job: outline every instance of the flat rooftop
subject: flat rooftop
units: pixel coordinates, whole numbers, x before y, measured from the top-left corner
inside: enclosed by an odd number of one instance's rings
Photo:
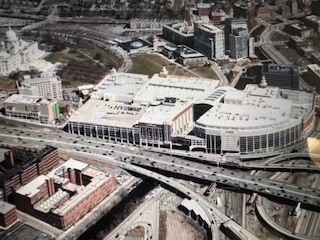
[[[110,177],[113,176],[107,173],[88,167],[89,165],[83,162],[73,159],[69,159],[68,161],[56,168],[51,171],[47,176],[43,175],[38,176],[38,177],[21,189],[20,188],[18,194],[25,194],[30,192],[33,194],[39,192],[38,187],[42,184],[48,179],[53,178],[54,180],[61,179],[60,183],[65,182],[53,195],[46,199],[42,199],[35,204],[34,208],[40,211],[47,213],[52,209],[53,213],[60,215],[64,215],[65,214],[89,196],[92,192],[98,188],[107,181],[109,181]],[[81,171],[83,175],[88,175],[91,179],[90,183],[85,186],[72,183],[69,180],[62,177],[62,168],[69,168],[76,169]],[[65,198],[69,199],[62,204],[59,203],[59,202]],[[76,192],[71,198],[68,192]],[[31,197],[30,193],[28,196]]]
[[[320,17],[316,15],[309,15],[311,16],[307,16],[303,19],[306,19],[315,23],[319,24],[320,26]]]
[[[58,207],[52,212],[56,214],[62,216],[64,215],[81,202],[86,198],[88,198],[91,194],[94,191],[98,188],[102,186],[105,182],[110,180],[109,179],[113,176],[106,173],[92,168],[88,168],[81,173],[84,175],[86,175],[91,177],[91,182],[85,186],[81,186],[77,189],[77,193],[71,197],[68,201]],[[64,194],[62,188],[62,191],[60,191],[60,194]]]
[[[298,118],[307,116],[310,112],[313,106],[314,100],[314,95],[310,93],[302,91],[295,91],[291,90],[281,89],[281,93],[282,97],[291,101],[292,101],[292,106],[290,114],[290,118],[294,119],[298,119]]]
[[[309,69],[315,73],[320,77],[320,66],[317,64],[311,64],[307,65],[308,70]]]
[[[169,122],[177,115],[187,107],[203,98],[204,96],[208,96],[220,83],[220,81],[211,79],[191,77],[187,77],[167,75],[165,77],[159,74],[155,74],[150,80],[147,75],[127,74],[118,73],[114,72],[99,83],[95,88],[97,90],[90,99],[73,114],[69,119],[70,122],[90,123],[100,125],[105,125],[132,128],[136,123],[141,122],[157,124],[163,124],[163,122]],[[176,98],[175,104],[161,104],[165,99]],[[95,96],[101,96],[107,101],[101,100],[95,99]],[[103,90],[98,86],[104,86]]]
[[[53,101],[50,101],[44,98],[37,96],[26,95],[18,94],[14,94],[12,95],[4,101],[4,104],[23,104],[40,105],[45,105],[50,103]]]
[[[294,23],[290,25],[290,26],[299,30],[303,30],[310,29],[310,28],[306,26],[301,24],[302,23]]]
[[[210,94],[221,82],[218,80],[208,79],[204,78],[188,77],[168,75],[167,77],[162,77],[158,74],[155,74],[148,83],[145,87],[134,99],[135,102],[146,103],[151,103],[155,101],[163,99],[167,97],[175,97],[180,100],[189,101],[193,101],[195,102]]]
[[[50,178],[44,175],[39,175],[39,176],[17,190],[15,191],[19,194],[22,195],[27,196],[30,198],[36,194],[41,190],[37,189],[48,180],[50,179]]]
[[[317,59],[319,60],[320,58],[320,52],[319,51],[315,51],[317,52],[312,53],[312,56]]]
[[[14,206],[16,205],[11,204],[7,202],[5,202],[1,200],[0,201],[0,212],[1,214],[5,214],[13,209],[17,208]]]
[[[10,240],[33,240],[38,239],[45,240],[49,240],[53,239],[52,235],[43,232],[26,224],[19,224],[17,228],[9,234],[2,234],[3,238],[1,239]]]
[[[191,108],[193,104],[190,102],[178,100],[174,105],[163,105],[161,104],[156,106],[152,106],[148,107],[148,108],[139,121],[139,123],[147,123],[151,124],[160,125],[164,124],[165,122],[170,123],[171,123],[172,119],[173,119],[190,106]]]
[[[108,75],[94,87],[94,91],[91,97],[96,99],[100,99],[114,101],[119,101],[130,102],[137,93],[141,91],[141,90],[148,81],[149,80],[147,75],[136,74],[122,73],[113,72]]]
[[[212,103],[212,108],[199,118],[197,122],[198,125],[229,129],[232,128],[238,129],[239,128],[248,129],[271,126],[291,122],[304,117],[311,112],[313,104],[313,94],[305,92],[280,89],[276,87],[272,87],[260,88],[256,85],[248,85],[241,95],[237,89],[232,90],[229,88],[227,92],[217,98]],[[236,100],[241,102],[240,104],[231,102]],[[226,101],[227,97],[230,101]],[[221,100],[225,97],[224,101]]]
[[[314,52],[314,48],[311,46],[307,46],[305,47],[301,47],[301,50],[305,52]]]
[[[103,101],[104,100],[89,99],[86,103],[79,108],[69,119],[70,122],[74,122],[87,123],[101,125],[121,127],[126,127],[130,128],[139,120],[142,115],[146,110],[146,106],[143,106],[139,104],[127,104],[119,102]]]
[[[43,75],[45,76],[31,78],[29,75],[25,75],[24,78],[25,79],[21,81],[22,84],[26,84],[26,85],[39,83],[41,82],[54,81],[61,82],[60,78],[57,76],[47,76]]]
[[[14,161],[15,164],[13,168],[6,169],[6,168],[2,163],[2,167],[4,167],[4,173],[0,173],[0,183],[4,184],[7,180],[8,181],[17,175],[21,174],[23,171],[32,165],[36,163],[41,162],[44,157],[49,154],[56,150],[57,149],[51,146],[46,146],[46,147],[42,149],[38,152],[37,153],[33,153],[28,151],[21,150],[17,148],[12,149],[13,153]]]
[[[219,28],[220,27],[215,26],[212,24],[205,22],[196,22],[196,23],[200,29],[201,29],[208,32],[215,33],[220,33],[224,31]]]
[[[290,36],[290,38],[296,42],[301,42],[299,43],[304,42],[304,40],[298,36]]]
[[[73,169],[75,169],[81,171],[85,169],[85,168],[89,166],[88,164],[77,160],[75,160],[71,158],[69,160],[65,162],[61,165],[59,166],[66,169],[70,168]]]
[[[193,26],[188,24],[187,22],[175,22],[177,23],[167,24],[162,27],[167,28],[173,31],[186,37],[192,37],[194,32]]]

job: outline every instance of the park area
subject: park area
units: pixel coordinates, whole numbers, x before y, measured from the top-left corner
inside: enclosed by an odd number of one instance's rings
[[[103,50],[97,47],[93,47],[87,46],[88,47],[76,49],[78,50],[68,48],[58,51],[53,52],[46,56],[44,60],[54,63],[60,62],[65,64],[67,64],[56,73],[61,78],[63,86],[77,86],[87,84],[94,84],[100,81],[113,67],[117,69],[122,65],[122,61],[110,53]],[[16,89],[16,81],[22,79],[24,75],[31,75],[31,77],[35,77],[40,76],[41,72],[33,71],[23,71],[17,72],[8,76],[0,76],[0,89],[3,90],[11,91]]]
[[[92,47],[88,46],[84,48],[75,49],[67,48],[60,51],[56,51],[51,53],[45,57],[45,60],[54,63],[60,62],[66,65],[59,70],[58,69],[57,75],[61,77],[63,87],[70,87],[88,84],[97,84],[113,67],[119,69],[122,64],[121,60],[109,53],[97,47]],[[128,73],[144,74],[151,77],[155,74],[160,72],[164,66],[168,70],[170,75],[184,76],[189,77],[196,77],[218,79],[217,75],[213,69],[209,66],[185,67],[170,60],[159,54],[137,54],[131,56],[132,62],[132,66]],[[39,76],[40,72],[33,73],[29,72],[20,72],[14,74],[9,77],[0,77],[0,88],[8,90],[10,89],[14,90],[16,87],[15,81],[21,79],[24,75],[28,74],[32,76]]]
[[[98,82],[113,68],[118,68],[122,65],[121,60],[97,47],[88,47],[75,50],[67,48],[61,51],[54,52],[47,56],[46,60],[53,63],[60,62],[68,64],[58,71],[57,74],[61,78],[63,86],[76,86],[88,84],[94,84]]]
[[[185,67],[175,63],[171,59],[170,61],[161,55],[157,54],[137,54],[131,56],[132,62],[132,67],[129,71],[129,73],[144,74],[150,77],[155,74],[160,72],[164,66],[168,70],[170,75],[174,75],[192,77],[210,78],[214,79],[218,79],[217,75],[211,67],[202,66],[194,67]]]

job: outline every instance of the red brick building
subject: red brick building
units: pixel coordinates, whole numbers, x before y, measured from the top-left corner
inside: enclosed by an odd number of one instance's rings
[[[253,4],[249,6],[245,5],[235,5],[233,6],[234,16],[236,18],[242,18],[247,19],[248,28],[251,29],[255,26],[256,22],[255,23],[256,9],[255,4],[254,6]]]
[[[82,218],[95,207],[112,192],[116,189],[116,180],[114,176],[109,174],[92,168],[87,164],[76,160],[71,159],[66,162],[46,175],[41,175],[26,185],[18,189],[14,196],[15,203],[18,209],[44,221],[56,227],[64,230],[70,227]]]
[[[17,220],[16,208],[15,206],[11,204],[0,200],[0,226],[4,227],[5,228],[9,227],[12,224]]]
[[[0,175],[0,188],[3,192],[5,201],[13,202],[12,201],[14,190],[28,183],[38,176],[46,173],[50,171],[55,167],[59,166],[59,154],[58,149],[50,146],[48,146],[36,153],[28,152],[17,149],[12,149],[5,153],[5,160],[1,162],[1,166],[5,169],[4,173]]]

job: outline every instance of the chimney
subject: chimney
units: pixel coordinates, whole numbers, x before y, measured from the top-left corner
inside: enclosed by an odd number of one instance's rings
[[[68,168],[67,171],[68,171],[69,179],[71,183],[76,183],[76,179],[75,170],[70,168]]]
[[[65,167],[63,167],[63,173],[62,177],[65,178],[69,178],[68,175],[68,173]]]
[[[10,151],[5,152],[5,166],[8,168],[13,168],[15,164],[14,161],[13,154],[12,150],[8,150]]]
[[[53,195],[55,191],[54,190],[53,178],[52,180],[51,178],[46,180],[47,184],[49,197]]]
[[[51,183],[52,193],[53,195],[55,192],[54,182],[53,177],[52,179],[51,177],[49,182]]]
[[[81,171],[77,171],[76,174],[76,180],[78,185],[82,186],[83,184],[82,174]]]

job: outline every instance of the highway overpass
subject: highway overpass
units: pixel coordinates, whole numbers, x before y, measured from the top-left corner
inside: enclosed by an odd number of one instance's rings
[[[303,208],[312,208],[313,210],[320,211],[320,191],[312,188],[302,188],[296,185],[281,182],[273,180],[267,178],[263,178],[235,171],[228,170],[223,168],[217,169],[218,168],[212,169],[212,166],[183,160],[171,162],[161,160],[151,159],[144,161],[138,158],[133,158],[131,161],[132,164],[146,168],[158,172],[178,176],[182,176],[207,182],[216,182],[220,186],[230,186],[234,188],[239,189],[245,192],[254,193],[254,192],[267,197],[272,197],[279,200],[284,200],[288,203],[293,205],[301,202]]]

